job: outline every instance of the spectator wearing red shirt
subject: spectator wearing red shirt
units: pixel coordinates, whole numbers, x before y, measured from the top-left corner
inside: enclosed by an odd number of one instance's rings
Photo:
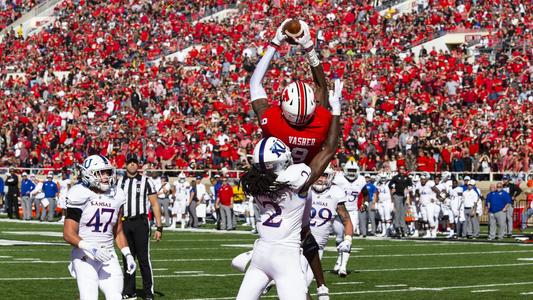
[[[227,178],[222,178],[222,185],[218,193],[218,198],[215,204],[215,208],[220,210],[220,230],[234,230],[233,225],[233,189],[230,184],[228,184]]]

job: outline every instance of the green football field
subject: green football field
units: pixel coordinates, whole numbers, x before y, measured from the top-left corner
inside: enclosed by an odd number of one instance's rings
[[[533,298],[533,249],[530,245],[515,243],[498,243],[396,240],[356,239],[353,244],[353,251],[349,266],[350,274],[345,278],[339,278],[330,272],[336,259],[332,240],[325,254],[323,264],[332,299],[522,299]],[[256,235],[242,232],[223,233],[211,232],[179,232],[166,230],[162,242],[150,244],[155,283],[156,297],[166,299],[234,299],[243,276],[229,266],[234,256],[251,248]],[[0,224],[0,299],[78,299],[76,283],[70,276],[67,268],[71,247],[64,243],[61,236],[62,226],[48,223],[15,223],[2,220]],[[276,298],[275,288],[264,298]],[[137,271],[137,287],[141,288],[141,278]],[[310,292],[315,293],[317,288],[313,285]]]

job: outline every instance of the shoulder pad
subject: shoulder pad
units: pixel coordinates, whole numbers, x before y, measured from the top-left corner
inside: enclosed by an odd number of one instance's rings
[[[81,184],[77,184],[73,186],[72,186],[70,190],[67,192],[66,199],[67,207],[72,207],[77,208],[75,207],[83,206],[89,199],[89,194],[91,191],[87,188]]]
[[[287,183],[291,188],[296,190],[301,188],[305,184],[309,178],[311,170],[306,164],[301,163],[299,164],[295,164],[290,166],[285,170],[280,173],[277,178],[276,181],[280,183]]]
[[[330,187],[330,191],[333,198],[338,200],[338,202],[344,202],[346,194],[344,190],[339,187],[335,185],[333,185]]]
[[[126,203],[126,194],[121,188],[117,187],[115,193],[114,199],[117,201],[121,203],[121,205]]]

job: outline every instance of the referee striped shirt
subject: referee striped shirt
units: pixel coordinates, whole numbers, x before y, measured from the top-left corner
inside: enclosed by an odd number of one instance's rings
[[[124,209],[124,217],[134,217],[149,213],[148,212],[149,207],[148,204],[148,196],[152,195],[156,193],[155,187],[151,179],[147,177],[140,174],[135,175],[137,176],[131,177],[125,176],[119,179],[118,186],[125,192],[127,199]]]

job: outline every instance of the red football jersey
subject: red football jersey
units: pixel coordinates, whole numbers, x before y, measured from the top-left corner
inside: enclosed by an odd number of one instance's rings
[[[330,112],[322,106],[317,105],[315,114],[310,123],[300,128],[292,126],[286,121],[279,106],[273,106],[267,109],[263,114],[260,121],[262,130],[265,137],[272,136],[281,140],[290,148],[294,163],[304,163],[309,164],[314,156],[321,151],[321,147],[327,137],[332,116]]]

